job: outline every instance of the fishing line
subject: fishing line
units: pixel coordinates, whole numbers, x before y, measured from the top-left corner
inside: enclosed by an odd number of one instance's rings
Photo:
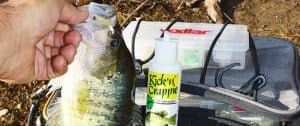
[[[42,113],[43,118],[47,121],[48,120],[48,116],[47,111],[48,107],[50,104],[50,103],[54,97],[57,93],[57,91],[55,91],[51,93],[50,96],[46,102],[43,108]]]
[[[142,18],[139,18],[137,22],[137,24],[134,30],[132,37],[132,46],[131,44],[132,48],[131,46],[132,50],[132,56],[135,62],[136,59],[135,54],[135,46],[136,36],[139,29],[140,25],[142,21]]]

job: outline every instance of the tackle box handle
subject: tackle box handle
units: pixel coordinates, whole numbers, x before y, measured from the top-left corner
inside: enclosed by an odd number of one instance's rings
[[[243,94],[248,95],[249,95],[253,97],[253,100],[257,101],[257,91],[262,88],[266,85],[266,79],[264,75],[260,73],[260,66],[258,62],[258,59],[256,47],[253,39],[249,31],[249,46],[253,63],[254,67],[254,71],[255,73],[254,75],[249,81],[242,85],[240,89],[239,89],[235,91]],[[230,23],[229,24],[228,22],[224,24],[220,31],[215,38],[212,43],[208,51],[207,57],[206,57],[204,66],[201,72],[200,81],[199,79],[200,84],[205,84],[206,74],[208,69],[209,61],[213,52],[213,50],[217,42],[224,31],[225,29]],[[222,75],[227,71],[238,64],[234,63],[229,65],[218,69],[216,74],[215,85],[217,87],[220,85],[217,83],[223,82],[219,79],[222,79]]]

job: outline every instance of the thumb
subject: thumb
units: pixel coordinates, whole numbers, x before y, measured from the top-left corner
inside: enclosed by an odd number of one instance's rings
[[[88,16],[88,11],[86,10],[80,10],[74,6],[70,3],[69,2],[65,2],[65,4],[62,11],[60,18],[60,21],[67,24],[77,24],[85,20]]]

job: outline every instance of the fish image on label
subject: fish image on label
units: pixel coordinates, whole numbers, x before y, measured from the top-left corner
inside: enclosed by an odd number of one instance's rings
[[[148,79],[147,84],[147,97],[145,125],[148,126],[177,126],[179,102],[178,98],[180,91],[181,70],[181,66],[177,59],[178,40],[173,38],[169,38],[168,34],[169,33],[165,32],[165,38],[156,39],[155,48],[155,56],[149,67]]]

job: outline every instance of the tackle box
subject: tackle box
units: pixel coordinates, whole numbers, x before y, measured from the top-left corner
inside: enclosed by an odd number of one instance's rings
[[[252,78],[255,72],[255,65],[254,65],[251,51],[246,51],[246,62],[248,62],[244,70],[236,70],[232,69],[227,71],[222,78],[223,82],[223,87],[217,86],[215,84],[216,73],[219,69],[215,68],[207,69],[206,79],[203,83],[199,83],[199,78],[203,70],[202,68],[183,70],[182,77],[181,91],[184,93],[180,100],[179,121],[179,126],[214,126],[218,125],[227,126],[298,126],[300,121],[299,81],[300,64],[297,50],[292,43],[287,40],[267,37],[254,37],[253,40],[256,47],[257,61],[259,65],[259,71],[265,78],[265,86],[257,90],[257,96],[255,100],[252,95],[236,91],[245,84],[248,80]],[[144,75],[140,75],[137,80],[136,103],[143,106],[145,101],[145,96],[146,79],[147,71],[145,71]]]
[[[222,24],[193,23],[182,22],[178,22],[172,26],[172,28],[168,30],[170,37],[179,39],[179,46],[178,57],[182,65],[183,69],[189,69],[203,67],[208,50],[212,43],[212,42],[222,27]],[[213,68],[217,68],[226,66],[233,63],[240,63],[240,65],[233,68],[234,69],[243,69],[246,63],[245,61],[246,53],[249,48],[249,39],[248,35],[247,26],[243,25],[229,24],[219,39],[215,47],[211,61],[211,64],[207,67]],[[154,49],[154,41],[164,30],[164,28],[171,22],[160,22],[142,21],[139,28],[135,38],[135,46],[136,58],[144,60],[150,56]],[[123,34],[125,42],[127,47],[131,47],[132,41],[132,35],[134,31],[138,21],[133,21],[123,30]],[[132,52],[131,48],[128,49]]]

